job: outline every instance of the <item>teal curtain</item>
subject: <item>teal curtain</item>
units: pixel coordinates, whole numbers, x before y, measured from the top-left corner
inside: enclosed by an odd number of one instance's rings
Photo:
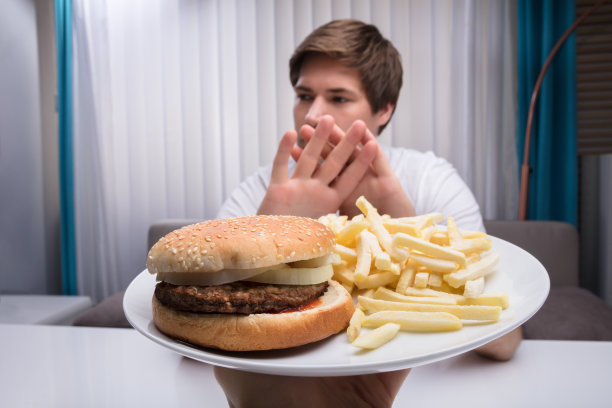
[[[543,82],[535,111],[530,146],[530,166],[532,170],[530,174],[527,213],[528,219],[565,221],[577,225],[577,176],[576,127],[575,35],[572,34],[558,52],[549,69]],[[526,124],[531,95],[539,73],[548,55],[558,40],[571,25],[575,19],[575,2],[571,0],[518,0],[517,7],[518,113],[517,124],[517,148],[520,163],[522,164]]]
[[[58,92],[57,101],[59,128],[59,163],[60,197],[61,260],[62,268],[62,290],[65,295],[77,295],[76,262],[75,233],[74,222],[73,161],[72,134],[72,53],[71,0],[55,0],[56,45],[57,51]]]

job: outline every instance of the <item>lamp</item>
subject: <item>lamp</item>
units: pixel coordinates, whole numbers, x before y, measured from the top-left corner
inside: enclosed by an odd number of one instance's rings
[[[574,23],[568,28],[555,45],[549,54],[540,72],[533,90],[529,108],[525,135],[523,161],[521,168],[520,195],[519,198],[519,220],[525,220],[527,211],[528,190],[530,169],[529,162],[531,131],[535,107],[540,88],[545,75],[555,55],[569,36],[583,20],[591,14],[608,0],[600,0],[582,15],[574,21]]]

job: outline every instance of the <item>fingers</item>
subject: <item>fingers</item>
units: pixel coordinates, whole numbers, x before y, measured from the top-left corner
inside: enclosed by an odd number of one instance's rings
[[[372,168],[375,174],[380,177],[393,175],[394,173],[389,162],[384,154],[381,149],[378,149],[376,156],[372,163]],[[372,141],[376,142],[376,137],[367,129],[366,135],[364,139],[368,143]]]
[[[314,132],[314,134],[301,153],[292,177],[299,178],[311,178],[319,163],[319,159],[324,148],[328,140],[334,126],[334,121],[332,117],[328,115],[321,118]]]
[[[314,175],[325,184],[331,183],[343,170],[351,162],[350,159],[358,149],[358,145],[363,138],[367,129],[365,123],[361,121],[356,121],[347,132],[346,136],[342,138],[326,157],[324,161]]]
[[[282,137],[278,147],[276,155],[274,159],[271,175],[271,183],[280,183],[286,181],[288,178],[288,162],[297,139],[297,133],[293,130],[289,130]]]
[[[370,141],[365,144],[355,158],[345,170],[344,170],[333,184],[333,186],[343,200],[350,195],[350,194],[361,180],[375,158],[379,149],[376,141]]]

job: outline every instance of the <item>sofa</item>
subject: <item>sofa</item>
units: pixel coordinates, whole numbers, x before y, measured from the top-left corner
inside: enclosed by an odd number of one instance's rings
[[[601,340],[612,341],[612,308],[588,290],[579,287],[579,244],[578,233],[572,225],[566,223],[553,221],[510,221],[490,220],[485,222],[485,227],[488,233],[512,243],[524,249],[538,259],[550,274],[551,289],[548,297],[541,309],[522,326],[525,339],[588,340]],[[81,326],[116,327],[131,327],[124,315],[122,305],[124,292],[120,292],[106,299],[77,317],[74,324]],[[156,222],[150,226],[148,233],[148,248],[169,231],[197,221],[188,219],[169,219]]]

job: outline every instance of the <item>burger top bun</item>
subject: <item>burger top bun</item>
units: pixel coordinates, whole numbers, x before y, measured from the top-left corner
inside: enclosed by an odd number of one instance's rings
[[[159,240],[150,250],[147,261],[147,268],[150,273],[169,272],[182,272],[211,273],[226,269],[249,269],[265,267],[319,257],[332,252],[334,244],[334,234],[326,227],[313,219],[294,216],[281,216],[259,215],[253,216],[212,220],[186,226],[170,233]]]

